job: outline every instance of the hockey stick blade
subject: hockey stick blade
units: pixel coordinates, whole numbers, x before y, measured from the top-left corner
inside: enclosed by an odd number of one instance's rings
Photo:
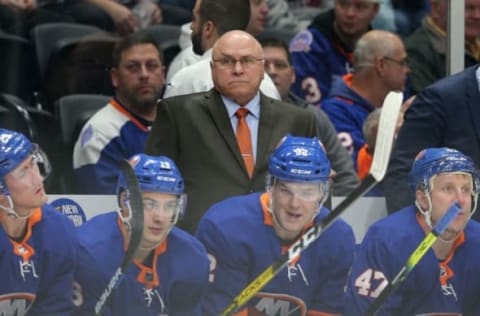
[[[319,237],[322,232],[326,229],[353,203],[367,192],[384,177],[392,148],[396,124],[398,117],[403,97],[402,92],[390,92],[385,99],[381,113],[377,135],[376,146],[371,168],[369,174],[356,189],[349,194],[339,205],[324,218],[304,233],[301,238],[290,247],[286,253],[266,269],[234,298],[231,304],[222,312],[222,316],[230,315],[244,305],[285,267],[290,262],[294,259],[314,241]]]
[[[144,217],[143,206],[143,198],[137,178],[131,165],[127,160],[120,160],[120,167],[126,179],[128,200],[130,211],[132,215],[130,223],[131,228],[130,233],[130,240],[120,266],[116,270],[99,299],[95,306],[95,315],[101,315],[104,307],[110,296],[112,291],[119,285],[127,268],[132,261],[139,247],[143,234]]]
[[[369,307],[364,316],[373,316],[385,301],[399,285],[399,284],[405,280],[408,275],[420,261],[426,253],[432,246],[439,236],[443,233],[458,214],[461,208],[461,206],[456,202],[454,202],[433,229],[427,235],[409,257],[404,265],[399,272]]]

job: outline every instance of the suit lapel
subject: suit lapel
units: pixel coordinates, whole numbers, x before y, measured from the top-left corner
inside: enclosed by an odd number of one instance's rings
[[[466,81],[468,85],[466,91],[467,104],[470,110],[471,114],[472,123],[475,127],[476,134],[478,143],[480,143],[480,103],[479,105],[480,96],[479,87],[477,83],[476,74],[478,68],[478,67],[473,67],[472,71],[465,74],[467,77],[473,76],[473,79]]]
[[[273,100],[266,97],[260,92],[260,118],[258,130],[257,150],[256,165],[268,165],[268,160],[270,154],[276,146],[276,144],[272,144],[273,137],[274,123],[280,124],[280,122],[276,122]]]
[[[216,90],[212,89],[205,95],[204,101],[202,105],[210,115],[215,126],[226,145],[229,149],[237,162],[244,170],[246,175],[247,173],[237,142],[236,137],[233,131],[229,116],[225,106],[219,94]]]

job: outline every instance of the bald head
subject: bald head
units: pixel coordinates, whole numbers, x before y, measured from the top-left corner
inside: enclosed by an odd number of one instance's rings
[[[226,33],[221,36],[216,42],[213,47],[212,54],[213,57],[224,50],[248,49],[252,49],[252,53],[258,56],[263,55],[263,50],[260,44],[253,36],[248,33],[244,31],[238,30],[234,30]]]
[[[361,71],[363,69],[369,67],[373,67],[375,59],[384,56],[390,56],[394,55],[396,50],[404,50],[403,42],[398,36],[390,32],[379,30],[371,30],[363,35],[356,44],[353,55],[355,72]]]
[[[249,102],[258,92],[259,87],[264,75],[264,59],[263,50],[259,42],[253,36],[246,32],[238,30],[234,30],[226,33],[219,38],[213,46],[211,66],[212,76],[215,88],[223,95],[233,100],[242,106]]]

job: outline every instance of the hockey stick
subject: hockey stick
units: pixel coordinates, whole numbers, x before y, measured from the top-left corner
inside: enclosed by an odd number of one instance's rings
[[[245,304],[286,266],[319,237],[321,233],[331,225],[339,216],[344,211],[354,202],[364,194],[384,177],[392,148],[395,129],[403,96],[402,92],[390,92],[385,99],[381,113],[377,135],[377,140],[372,165],[368,175],[356,189],[352,192],[332,211],[324,218],[304,233],[302,237],[291,246],[286,253],[265,270],[235,297],[230,305],[222,312],[222,316],[230,315]]]
[[[393,291],[398,287],[400,283],[404,281],[409,274],[432,246],[437,239],[446,229],[453,220],[458,214],[461,208],[458,203],[454,202],[436,225],[427,235],[406,261],[406,262],[399,272],[395,277],[392,282],[388,284],[386,288],[381,293],[369,307],[364,316],[373,316]]]
[[[143,200],[142,195],[137,178],[130,163],[126,160],[120,160],[120,166],[126,179],[127,187],[128,203],[127,205],[131,214],[130,229],[130,238],[128,246],[120,266],[119,266],[110,280],[95,306],[95,315],[101,315],[104,307],[109,298],[112,291],[119,285],[123,278],[123,275],[126,269],[133,260],[142,238],[143,232],[144,217],[143,208]]]

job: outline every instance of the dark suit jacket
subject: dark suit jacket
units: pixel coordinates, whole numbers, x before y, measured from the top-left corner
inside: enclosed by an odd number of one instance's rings
[[[211,205],[228,197],[264,190],[269,157],[283,136],[289,133],[296,136],[316,137],[316,122],[313,114],[280,101],[272,99],[261,94],[257,152],[254,173],[251,180],[249,178],[240,153],[227,111],[218,92],[213,89],[207,92],[179,96],[165,99],[159,102],[156,118],[146,144],[146,153],[153,155],[164,155],[174,159],[184,177],[186,192],[188,196],[187,211],[179,226],[193,232],[201,217]]]
[[[479,87],[474,73],[479,66],[471,67],[460,73],[444,79],[428,87],[416,97],[415,101],[406,113],[405,121],[399,133],[384,182],[384,187],[389,213],[398,210],[402,207],[413,203],[414,195],[408,185],[408,175],[416,155],[421,150],[428,147],[448,147],[456,149],[471,157],[479,167],[480,161],[480,96]],[[477,211],[473,218],[480,219],[480,212]]]

